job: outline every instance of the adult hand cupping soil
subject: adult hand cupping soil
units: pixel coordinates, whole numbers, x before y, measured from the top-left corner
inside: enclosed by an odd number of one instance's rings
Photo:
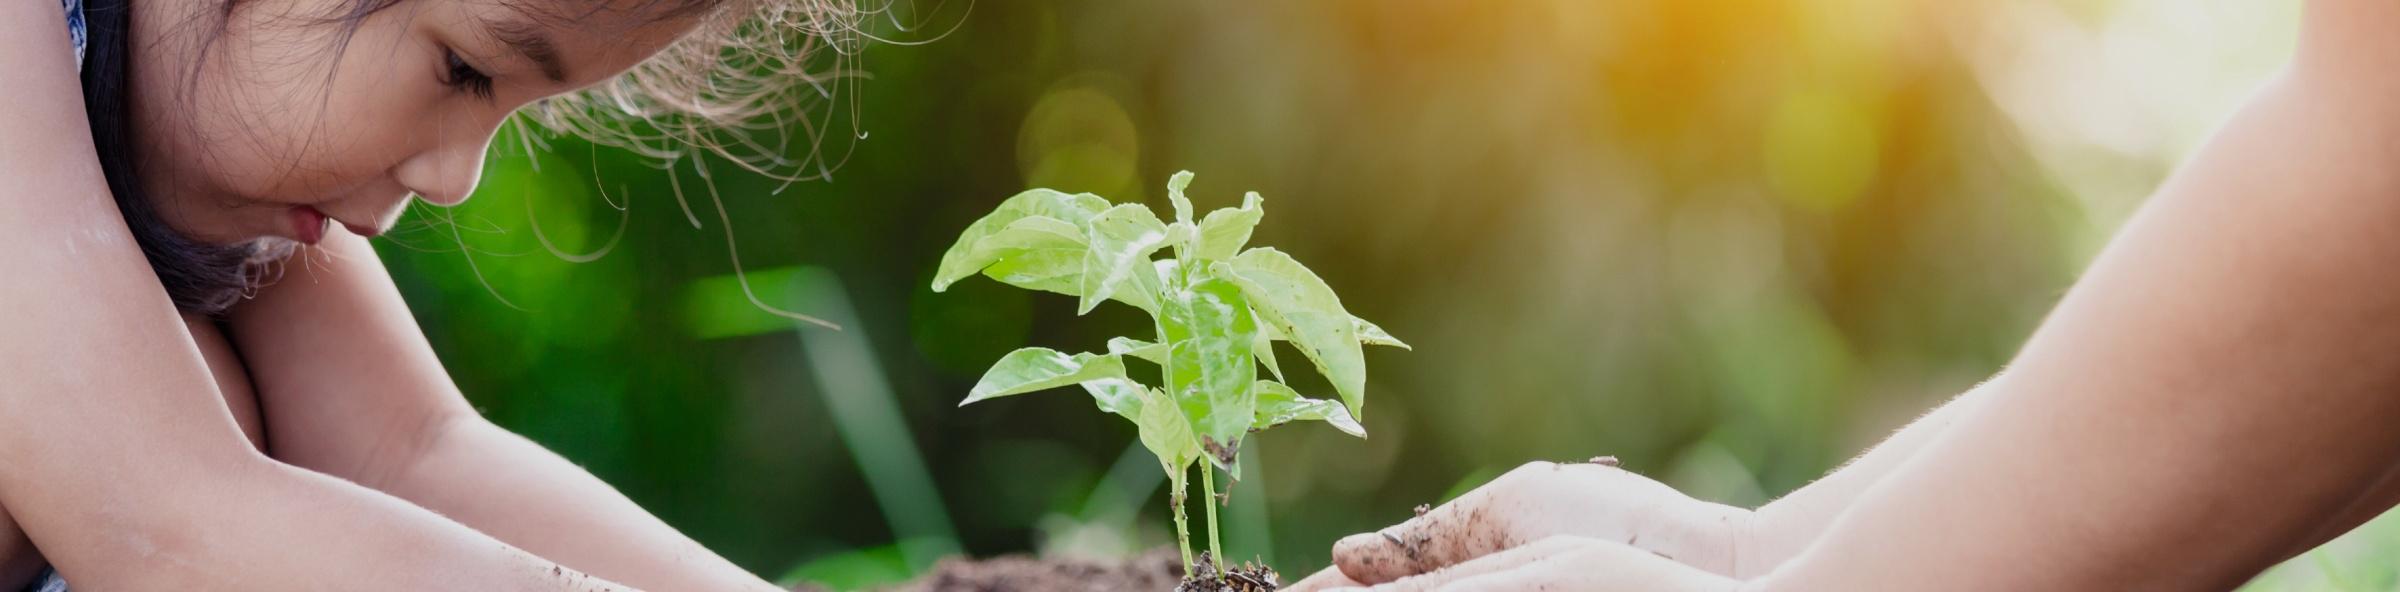
[[[1662,557],[1697,569],[1687,570],[1737,578],[1762,567],[1745,564],[1741,551],[1750,545],[1750,511],[1693,499],[1659,482],[1616,467],[1612,457],[1582,463],[1530,462],[1457,499],[1383,531],[1347,537],[1334,544],[1334,562],[1342,577],[1360,584],[1383,584],[1456,566],[1442,572],[1440,581],[1543,564],[1558,565],[1578,557],[1615,563],[1626,550],[1647,558]],[[1295,589],[1328,589],[1343,584],[1330,573],[1314,576]],[[1431,580],[1419,578],[1403,583],[1413,585]]]
[[[1595,592],[1737,592],[1741,585],[1732,578],[1668,559],[1654,553],[1615,541],[1560,535],[1483,556],[1422,575],[1406,577],[1372,587],[1372,592],[1455,592],[1571,589]],[[1369,590],[1365,588],[1328,588],[1328,590]]]

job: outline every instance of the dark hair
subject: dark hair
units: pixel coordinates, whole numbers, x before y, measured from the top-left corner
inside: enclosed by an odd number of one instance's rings
[[[291,250],[288,244],[269,245],[267,241],[251,241],[229,245],[210,244],[186,238],[169,227],[143,192],[139,180],[129,98],[130,18],[129,0],[89,0],[85,3],[87,44],[81,79],[86,113],[106,184],[136,241],[176,307],[182,311],[213,315],[224,313],[255,285],[266,263],[278,260]]]

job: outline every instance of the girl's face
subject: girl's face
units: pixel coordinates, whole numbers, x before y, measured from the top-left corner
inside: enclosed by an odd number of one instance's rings
[[[143,187],[168,225],[194,240],[225,244],[272,236],[314,243],[331,223],[369,237],[391,227],[412,194],[444,207],[461,202],[474,192],[487,142],[510,113],[531,102],[606,81],[654,54],[698,24],[695,16],[666,17],[676,0],[404,0],[349,27],[340,20],[356,0],[241,0],[220,36],[207,40],[205,26],[227,0],[174,0],[134,3],[130,89]]]

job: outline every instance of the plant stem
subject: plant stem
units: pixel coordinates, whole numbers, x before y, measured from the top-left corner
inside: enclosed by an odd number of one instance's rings
[[[1192,574],[1194,564],[1190,543],[1186,506],[1187,498],[1186,489],[1188,484],[1184,475],[1177,475],[1171,480],[1171,503],[1179,548],[1183,560],[1184,574]]]
[[[1203,491],[1205,495],[1204,504],[1208,530],[1209,554],[1218,565],[1223,566],[1227,561],[1221,550],[1219,542],[1220,538],[1217,517],[1217,495],[1213,482],[1213,469],[1207,461],[1199,463],[1202,474]]]

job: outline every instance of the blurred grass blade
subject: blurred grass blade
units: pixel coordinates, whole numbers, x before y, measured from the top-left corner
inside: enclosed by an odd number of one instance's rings
[[[1238,464],[1241,477],[1228,486],[1224,494],[1229,497],[1229,517],[1227,545],[1229,555],[1226,559],[1234,563],[1255,559],[1274,560],[1273,534],[1258,447],[1244,447],[1238,454],[1244,458]]]
[[[860,322],[837,276],[828,270],[804,266],[793,273],[790,285],[801,309],[821,312],[827,320],[852,329],[838,332],[793,327],[803,342],[803,354],[818,380],[837,433],[864,476],[894,535],[911,569],[920,572],[931,567],[939,558],[960,552],[957,535],[921,454],[917,449],[868,338],[870,326]]]

